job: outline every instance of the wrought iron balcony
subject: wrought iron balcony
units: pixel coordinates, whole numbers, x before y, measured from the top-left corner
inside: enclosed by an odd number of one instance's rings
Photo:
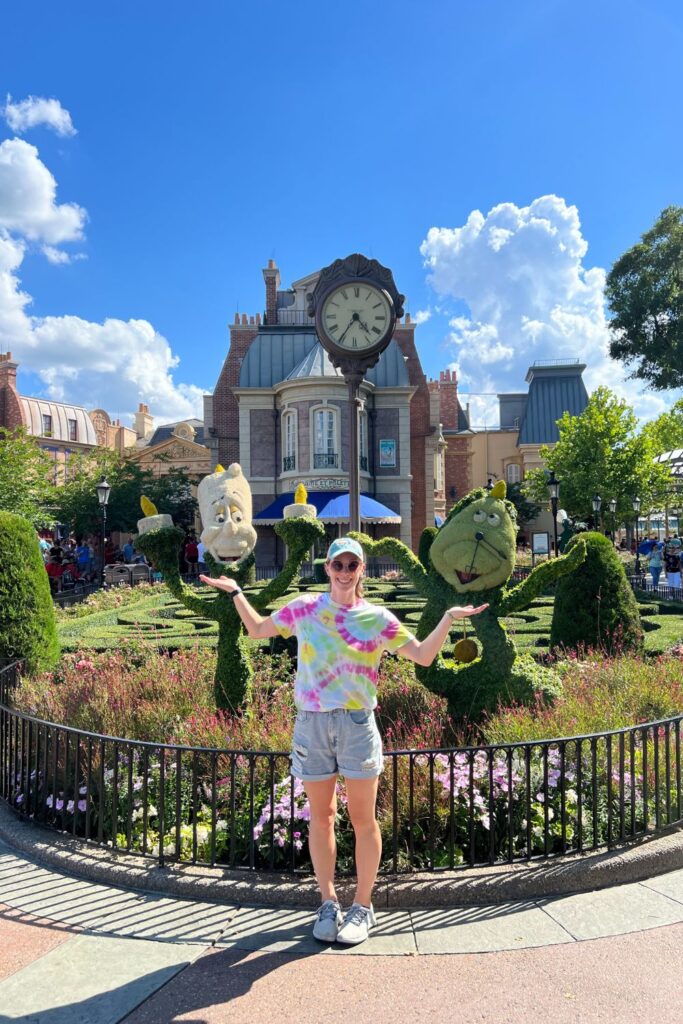
[[[337,468],[339,457],[337,453],[314,453],[314,469]]]
[[[283,456],[282,465],[282,472],[292,471],[296,469],[296,456],[294,455]]]

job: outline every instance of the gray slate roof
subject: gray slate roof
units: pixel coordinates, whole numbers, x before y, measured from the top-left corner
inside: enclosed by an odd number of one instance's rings
[[[332,364],[314,332],[266,332],[257,334],[241,365],[239,387],[269,388],[286,379],[300,379],[317,376],[342,377]],[[399,345],[392,339],[376,365],[367,374],[367,379],[378,387],[409,386],[408,372]]]
[[[560,439],[556,423],[566,410],[573,416],[581,415],[588,403],[588,395],[581,375],[586,366],[577,361],[564,363],[559,361],[555,364],[535,364],[529,369],[526,379],[530,386],[518,439],[518,444],[554,444]]]

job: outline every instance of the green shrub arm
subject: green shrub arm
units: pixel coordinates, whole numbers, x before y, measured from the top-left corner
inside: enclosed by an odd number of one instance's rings
[[[348,534],[360,543],[368,555],[375,557],[388,556],[399,565],[415,588],[425,596],[431,596],[428,576],[424,566],[407,547],[404,543],[396,538],[385,538],[375,541],[364,534],[356,532]]]
[[[323,524],[307,517],[295,517],[276,524],[274,528],[275,532],[287,545],[288,556],[281,572],[262,589],[250,599],[255,609],[261,612],[273,601],[282,596],[298,576],[302,564],[316,540],[324,538],[325,532]]]
[[[586,544],[580,540],[570,552],[566,555],[551,559],[535,567],[529,576],[513,589],[504,593],[496,609],[499,614],[504,617],[512,613],[521,611],[529,607],[532,601],[541,595],[549,585],[561,577],[574,571],[584,560],[586,556]]]
[[[170,592],[188,609],[206,618],[218,620],[220,616],[220,611],[215,602],[208,602],[198,597],[195,590],[184,583],[180,577],[178,558],[184,538],[184,532],[175,527],[165,527],[139,536],[134,539],[134,547],[143,554],[150,563],[161,572]]]

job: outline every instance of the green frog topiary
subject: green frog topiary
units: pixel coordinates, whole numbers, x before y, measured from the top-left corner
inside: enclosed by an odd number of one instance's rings
[[[476,599],[476,603],[489,603],[488,609],[471,620],[481,654],[465,664],[439,656],[429,668],[416,668],[417,677],[432,691],[447,697],[451,714],[458,720],[476,721],[503,702],[532,702],[538,695],[549,702],[562,691],[558,674],[551,669],[537,664],[529,655],[519,656],[500,619],[523,610],[555,580],[576,568],[585,559],[585,545],[579,541],[569,554],[537,565],[526,579],[514,586],[508,586],[514,568],[516,547],[516,514],[513,504],[506,500],[506,483],[500,480],[490,491],[475,489],[454,506],[441,528],[424,530],[418,558],[395,537],[374,541],[362,534],[356,535],[369,555],[389,556],[396,561],[419,592],[427,599],[417,630],[418,640],[427,636],[449,608]]]

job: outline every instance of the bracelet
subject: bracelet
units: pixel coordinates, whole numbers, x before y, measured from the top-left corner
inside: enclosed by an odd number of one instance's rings
[[[238,588],[230,592],[230,596],[234,599],[237,595],[242,593],[242,588]]]

